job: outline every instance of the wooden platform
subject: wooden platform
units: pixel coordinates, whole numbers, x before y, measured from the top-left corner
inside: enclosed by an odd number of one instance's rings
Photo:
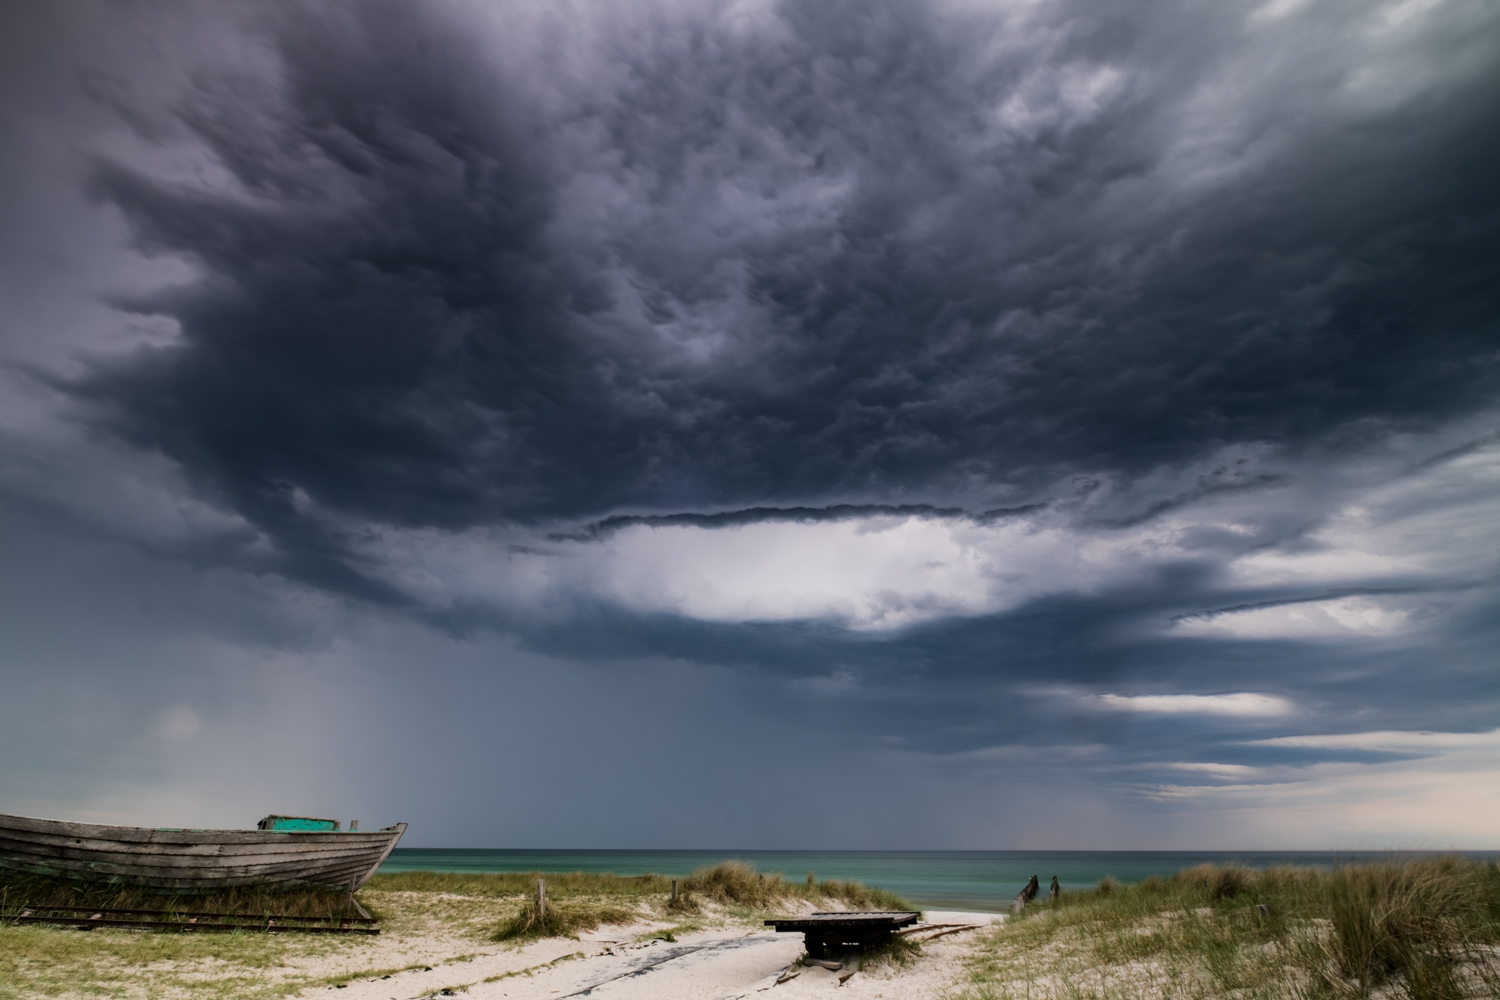
[[[820,959],[848,950],[862,950],[885,943],[901,928],[914,924],[920,919],[920,913],[913,911],[843,911],[839,912],[819,912],[798,917],[769,919],[764,921],[765,925],[775,927],[777,933],[803,931],[809,958]]]

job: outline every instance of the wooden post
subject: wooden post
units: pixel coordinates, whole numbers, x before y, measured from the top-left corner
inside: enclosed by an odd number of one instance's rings
[[[371,915],[362,906],[355,898],[354,894],[356,890],[356,880],[352,879],[348,884],[348,901],[361,916],[366,919],[371,919]]]
[[[537,879],[537,902],[538,916],[539,920],[544,920],[546,909],[545,879]]]
[[[675,904],[678,900],[678,880],[675,879],[671,881],[671,901]]]

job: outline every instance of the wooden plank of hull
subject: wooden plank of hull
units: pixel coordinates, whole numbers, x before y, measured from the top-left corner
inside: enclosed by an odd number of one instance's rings
[[[192,851],[160,845],[148,845],[152,850],[140,850],[141,846],[101,841],[81,841],[46,838],[22,839],[11,837],[0,831],[0,851],[12,851],[70,857],[97,856],[103,860],[119,858],[129,861],[139,860],[160,865],[200,866],[206,864],[243,864],[271,863],[292,858],[332,857],[358,853],[375,855],[383,851],[392,834],[347,844],[311,842],[303,845],[272,845],[276,849],[255,850],[240,844],[234,852]]]
[[[31,864],[46,867],[109,872],[115,874],[150,877],[154,879],[192,879],[203,876],[227,876],[246,877],[261,874],[276,877],[306,877],[299,874],[320,871],[364,870],[377,863],[379,856],[372,852],[338,858],[291,859],[273,864],[243,865],[166,865],[140,864],[116,858],[110,859],[92,858],[86,855],[63,856],[51,855],[12,855],[13,860],[27,859]]]
[[[210,877],[206,874],[198,878],[159,878],[121,874],[89,868],[73,868],[61,870],[50,867],[39,871],[48,874],[58,874],[87,881],[106,881],[112,884],[128,884],[147,888],[196,892],[201,891],[252,886],[316,884],[339,889],[347,888],[352,882],[358,889],[365,874],[359,867],[344,871],[306,873],[304,877],[269,877],[262,875],[235,877]]]
[[[33,858],[43,861],[73,861],[149,869],[165,874],[191,875],[193,871],[216,870],[243,870],[324,867],[373,862],[383,852],[379,849],[367,848],[353,851],[316,851],[301,855],[279,855],[270,857],[232,858],[191,857],[175,858],[150,855],[137,856],[126,853],[92,851],[46,846],[30,845],[22,849],[5,849],[5,855],[20,858]]]
[[[285,881],[311,882],[359,888],[372,876],[405,832],[405,823],[379,831],[343,832],[214,831],[158,830],[65,822],[0,815],[0,866],[61,872],[79,877],[112,879],[159,888],[215,888]]]
[[[35,834],[29,831],[9,831],[0,825],[0,841],[9,844],[34,844],[38,846],[67,847],[77,850],[99,850],[130,855],[159,855],[165,858],[189,858],[196,855],[205,858],[228,858],[234,856],[298,855],[313,850],[382,850],[392,835],[386,831],[370,831],[363,834],[298,834],[303,839],[284,843],[256,844],[219,844],[209,843],[175,844],[145,843],[141,841],[107,840],[100,838],[63,837],[53,834]]]
[[[109,864],[82,859],[59,859],[53,858],[13,859],[19,867],[122,880],[139,884],[172,887],[245,885],[265,882],[302,881],[344,886],[355,879],[360,885],[378,864],[378,857],[363,856],[353,860],[315,864],[290,862],[274,866],[222,866],[197,869],[175,869],[136,865]]]
[[[234,866],[206,866],[194,869],[160,867],[149,865],[105,862],[84,858],[61,858],[41,856],[9,859],[24,866],[78,872],[89,872],[132,879],[165,880],[175,884],[229,878],[239,882],[262,880],[274,881],[292,879],[308,881],[329,881],[346,884],[348,874],[363,874],[378,863],[379,855],[363,855],[350,858],[308,862],[289,861],[274,865]]]
[[[349,852],[319,852],[303,856],[282,856],[272,859],[226,859],[138,857],[112,852],[92,852],[48,847],[29,850],[6,849],[0,843],[0,852],[9,857],[33,859],[39,864],[73,862],[119,869],[129,868],[164,876],[189,877],[200,871],[276,871],[292,869],[308,869],[373,864],[381,855],[381,850],[364,850]]]

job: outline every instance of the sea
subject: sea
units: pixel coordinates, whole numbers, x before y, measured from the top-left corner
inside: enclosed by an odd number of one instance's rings
[[[758,871],[800,881],[810,873],[820,880],[855,881],[889,890],[918,908],[1004,911],[1032,874],[1046,887],[1055,875],[1065,889],[1087,889],[1110,877],[1125,885],[1202,864],[1241,864],[1257,870],[1275,866],[1333,867],[1431,855],[1435,852],[1385,851],[1218,852],[1151,851],[863,851],[463,849],[397,848],[381,867],[382,872],[425,870],[447,872],[604,872],[627,876],[653,873],[673,878],[728,860],[744,861]],[[1446,852],[1491,862],[1500,861],[1500,852]]]

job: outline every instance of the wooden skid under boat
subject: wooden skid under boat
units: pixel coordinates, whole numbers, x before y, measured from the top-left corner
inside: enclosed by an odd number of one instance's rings
[[[0,814],[0,867],[162,889],[199,890],[281,883],[312,883],[356,890],[364,884],[395,847],[408,824],[370,831],[194,830],[156,829],[67,822]]]
[[[381,931],[373,918],[333,917],[310,917],[275,915],[260,916],[168,910],[147,910],[54,906],[12,907],[13,912],[0,912],[0,923],[35,923],[60,924],[86,930],[102,927],[160,930],[186,932],[221,932],[244,931],[275,933],[332,933],[378,935]]]

